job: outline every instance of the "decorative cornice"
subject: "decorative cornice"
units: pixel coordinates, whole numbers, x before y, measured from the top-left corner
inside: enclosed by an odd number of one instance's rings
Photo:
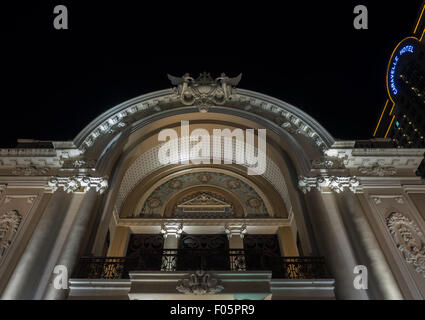
[[[257,219],[206,219],[202,220],[196,219],[184,219],[184,226],[207,226],[222,227],[226,224],[234,224],[238,225],[242,224],[246,224],[247,227],[258,227],[256,226],[267,227],[290,226],[290,220],[288,219],[275,218],[263,219]],[[116,223],[121,226],[135,227],[140,226],[158,226],[162,224],[167,219],[137,219],[131,218],[127,219],[119,218]],[[165,222],[173,222],[172,218],[171,220]]]
[[[61,188],[68,193],[83,192],[87,192],[93,188],[101,195],[108,187],[108,182],[107,177],[94,177],[81,175],[77,175],[72,177],[53,177],[49,180],[48,185],[52,190],[54,192]]]
[[[348,169],[357,169],[360,174],[380,176],[393,175],[397,174],[394,170],[406,169],[411,170],[413,174],[420,164],[424,156],[424,149],[398,149],[394,148],[378,149],[337,148],[331,148],[325,152],[326,156],[333,158],[340,159],[345,167]]]
[[[17,167],[12,171],[12,175],[23,176],[41,176],[49,174],[47,173],[52,169],[45,167],[40,167],[30,166],[28,167]]]
[[[318,132],[299,116],[291,112],[276,104],[270,102],[266,102],[257,98],[245,96],[241,93],[246,91],[244,90],[237,90],[232,99],[232,104],[239,102],[239,103],[245,111],[256,113],[273,122],[292,135],[302,135],[308,138],[317,148],[323,152],[328,149],[327,145]]]
[[[360,185],[359,180],[355,177],[347,176],[349,177],[325,176],[309,177],[299,176],[298,186],[301,191],[305,194],[310,191],[314,188],[317,188],[320,192],[324,192],[324,188],[326,188],[333,192],[339,193],[343,191],[346,187],[353,192],[355,192],[357,187]]]
[[[96,159],[88,160],[84,158],[80,150],[76,148],[71,148],[67,149],[0,149],[0,170],[6,170],[6,175],[23,176],[46,176],[54,170],[65,171],[85,172],[89,170],[94,171],[96,164]],[[53,142],[51,143],[59,145],[68,143],[64,142]]]

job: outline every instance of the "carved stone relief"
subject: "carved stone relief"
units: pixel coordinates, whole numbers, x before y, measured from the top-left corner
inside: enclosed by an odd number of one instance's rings
[[[222,105],[229,99],[232,94],[232,87],[237,86],[241,79],[242,74],[234,78],[229,78],[223,72],[220,77],[213,79],[210,74],[203,72],[197,79],[193,78],[188,74],[186,74],[181,77],[176,77],[169,75],[167,76],[173,85],[177,86],[176,90],[182,104],[187,105],[191,105],[198,104],[200,112],[207,112],[210,105]]]
[[[368,176],[377,176],[381,177],[386,176],[392,176],[396,174],[397,172],[395,167],[389,166],[382,166],[377,163],[369,167],[359,167],[358,171],[363,175]]]
[[[170,180],[159,186],[147,197],[143,204],[141,212],[135,218],[157,218],[161,217],[164,211],[163,207],[178,190],[201,184],[218,187],[230,190],[240,199],[246,203],[247,215],[251,217],[255,215],[260,216],[269,217],[268,211],[264,202],[260,195],[249,185],[241,180],[221,173],[211,172],[209,173],[201,172],[189,173]],[[216,213],[211,216],[208,212],[204,210],[203,214],[199,213],[196,217],[225,218],[232,218],[231,209],[232,205],[226,200],[217,195],[209,195],[202,191],[201,193],[192,199],[185,199],[186,203],[180,203],[174,212],[179,218],[186,217],[194,217],[196,211],[195,205],[207,204],[210,206],[217,205],[217,210],[219,207],[223,214],[213,210]],[[190,215],[188,210],[192,210]],[[218,202],[223,201],[223,203]]]
[[[322,156],[320,160],[316,160],[312,161],[312,168],[315,169],[344,169],[345,167],[343,159],[337,157],[323,156]]]
[[[416,272],[425,277],[425,239],[423,234],[414,222],[400,213],[394,212],[389,215],[386,219],[387,226],[394,241],[406,261],[414,266]]]
[[[180,280],[176,286],[176,290],[181,293],[188,294],[200,295],[213,294],[218,294],[225,288],[221,285],[219,285],[219,280],[213,277],[210,273],[206,273],[205,271],[197,271],[191,274],[187,279]]]
[[[0,216],[0,258],[2,258],[5,254],[12,243],[22,220],[21,216],[17,210],[10,210]]]

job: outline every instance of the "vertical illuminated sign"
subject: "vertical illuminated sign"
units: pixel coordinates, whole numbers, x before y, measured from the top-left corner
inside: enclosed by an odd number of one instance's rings
[[[387,73],[387,88],[390,98],[394,103],[394,99],[397,95],[399,91],[398,80],[398,69],[402,59],[405,59],[405,56],[409,54],[413,54],[415,49],[415,42],[417,42],[417,38],[411,37],[407,38],[399,43],[395,50],[394,50],[389,63]]]
[[[391,90],[393,94],[393,95],[397,95],[398,91],[395,81],[396,68],[401,57],[403,55],[407,53],[413,53],[415,48],[411,45],[406,45],[399,51],[398,55],[395,56],[391,65],[390,76],[389,74],[390,78],[389,81]]]

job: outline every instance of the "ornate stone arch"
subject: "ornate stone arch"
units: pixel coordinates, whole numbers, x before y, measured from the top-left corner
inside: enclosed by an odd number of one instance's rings
[[[208,108],[208,113],[234,114],[260,122],[287,140],[300,165],[305,164],[305,155],[301,146],[307,142],[321,154],[331,147],[334,142],[333,137],[316,121],[298,108],[272,97],[248,90],[234,89],[232,94],[226,102],[219,106],[212,106]],[[182,115],[193,112],[199,112],[198,105],[188,106],[181,103],[180,97],[173,88],[140,96],[123,103],[105,112],[83,129],[74,140],[74,144],[86,155],[95,154],[99,158],[113,141],[123,132],[130,133],[145,125],[162,118],[177,114]]]
[[[116,186],[113,190],[109,190],[101,208],[102,216],[111,214],[112,210],[119,211],[126,197],[135,185],[152,170],[147,170],[145,166],[135,169],[135,174],[130,173],[132,166],[137,167],[139,162],[146,161],[150,154],[155,155],[154,147],[146,151],[145,155],[131,159],[132,162],[126,170],[123,166],[124,162],[131,157],[131,145],[137,144],[132,137],[138,132],[148,127],[154,128],[157,123],[173,117],[185,118],[192,115],[208,115],[208,117],[229,117],[241,119],[257,125],[254,127],[267,128],[270,133],[274,135],[273,142],[277,144],[285,162],[291,162],[291,169],[284,176],[280,171],[280,166],[268,160],[268,171],[263,176],[276,189],[284,201],[290,219],[292,219],[293,207],[286,184],[289,175],[291,182],[291,192],[298,196],[292,187],[297,184],[297,177],[310,172],[313,160],[319,160],[334,143],[333,137],[315,120],[297,108],[277,99],[252,91],[232,88],[229,96],[221,104],[211,104],[204,110],[196,101],[192,104],[182,103],[179,87],[150,93],[125,102],[109,110],[90,123],[74,140],[74,145],[80,150],[82,157],[88,160],[96,159],[96,175],[109,176],[110,185]],[[298,204],[297,212],[305,218],[304,209]],[[150,162],[148,166],[153,167]]]
[[[166,167],[160,163],[157,156],[158,151],[162,144],[154,147],[136,158],[126,171],[122,179],[117,196],[116,207],[117,212],[119,212],[126,198],[138,183],[146,177],[149,173],[154,172],[161,168]],[[291,201],[288,195],[288,189],[281,171],[277,165],[269,158],[267,158],[266,172],[262,175],[276,190],[283,200],[290,218],[292,214],[292,206]]]

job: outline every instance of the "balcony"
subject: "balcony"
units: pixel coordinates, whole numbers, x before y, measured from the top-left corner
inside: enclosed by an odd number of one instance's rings
[[[266,254],[260,251],[230,250],[215,250],[189,249],[175,250],[165,249],[167,250],[144,251],[138,258],[128,257],[82,257],[72,278],[79,279],[129,279],[129,272],[146,271],[153,271],[172,272],[201,270],[206,271],[229,271],[234,272],[267,271],[272,272],[272,278],[279,279],[327,279],[331,278],[326,268],[323,257],[280,257]]]

